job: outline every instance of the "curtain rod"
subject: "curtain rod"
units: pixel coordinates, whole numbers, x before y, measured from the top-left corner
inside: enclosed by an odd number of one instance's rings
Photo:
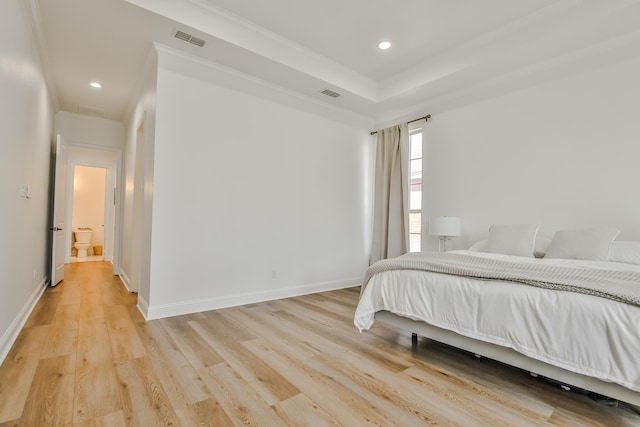
[[[412,120],[411,120],[406,123],[412,123],[417,121],[422,120],[428,121],[431,117],[431,115],[429,114],[425,115],[427,116],[422,117]],[[370,135],[373,135],[378,133],[378,131],[374,131],[370,132]]]

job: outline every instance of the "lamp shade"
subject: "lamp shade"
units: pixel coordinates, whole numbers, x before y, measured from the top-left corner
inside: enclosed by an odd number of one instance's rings
[[[459,217],[439,217],[430,219],[429,226],[429,235],[448,237],[460,236],[461,221]]]

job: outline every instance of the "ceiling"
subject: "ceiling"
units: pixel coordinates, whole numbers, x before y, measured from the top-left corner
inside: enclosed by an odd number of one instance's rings
[[[417,111],[435,112],[473,101],[640,55],[640,0],[321,0],[34,0],[39,9],[46,60],[61,109],[123,121],[142,67],[154,42],[200,57],[238,73],[369,118],[379,123],[413,114]],[[172,37],[177,28],[207,41],[202,49]],[[391,41],[392,47],[386,51],[379,50],[376,45],[383,40]],[[326,88],[342,94],[337,99],[319,93]],[[99,90],[88,86],[94,79],[104,84]]]

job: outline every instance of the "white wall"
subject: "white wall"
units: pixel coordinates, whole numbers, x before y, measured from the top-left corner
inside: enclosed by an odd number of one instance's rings
[[[462,248],[488,235],[488,227],[493,223],[542,223],[541,235],[552,236],[556,230],[594,226],[611,226],[621,228],[620,240],[640,240],[640,200],[638,189],[640,178],[640,86],[637,79],[640,74],[640,59],[609,66],[436,115],[425,128],[424,203],[425,217],[446,215],[462,217],[463,236],[453,240],[449,247]],[[436,247],[436,241],[431,237],[427,245],[430,250]]]
[[[144,313],[148,304],[150,290],[149,277],[149,266],[151,230],[151,206],[153,194],[153,151],[155,136],[155,121],[156,101],[157,67],[158,60],[156,50],[152,48],[140,76],[136,94],[127,115],[126,124],[126,143],[124,157],[124,191],[122,215],[121,267],[120,276],[129,290],[138,292],[138,305]],[[136,163],[143,166],[143,170],[139,171],[141,177],[147,184],[145,194],[142,195],[139,206],[134,206],[134,188],[136,172]],[[140,125],[144,124],[144,138],[142,150],[137,150],[137,133]],[[143,159],[136,159],[137,152],[142,154]]]
[[[360,282],[368,263],[371,161],[373,146],[366,127],[329,119],[259,97],[186,76],[163,67],[163,52],[158,71],[153,193],[153,209],[149,311],[147,316],[152,318],[352,285]]]
[[[4,359],[31,308],[43,290],[48,271],[48,236],[49,176],[53,121],[53,110],[25,3],[21,0],[4,0],[0,4],[0,108],[0,213],[3,225],[0,229],[0,271],[2,275],[0,282],[0,362]],[[27,184],[31,186],[31,195],[29,199],[20,196],[20,187]]]
[[[97,148],[121,150],[125,145],[125,127],[122,122],[64,111],[58,111],[55,117],[55,132],[63,135],[66,143],[72,145],[85,145],[96,146]]]

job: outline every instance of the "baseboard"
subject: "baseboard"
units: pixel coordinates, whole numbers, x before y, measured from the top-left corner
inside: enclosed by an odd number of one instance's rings
[[[130,283],[131,283],[129,278],[125,272],[124,270],[120,269],[120,270],[118,275],[121,281],[129,293],[133,292],[130,287]]]
[[[46,288],[48,282],[46,278],[43,278],[14,320],[0,339],[0,364],[2,364],[16,340],[19,334]]]
[[[142,315],[145,320],[151,320],[148,316],[149,309],[149,305],[146,300],[144,300],[138,293],[137,306],[137,307],[139,311]]]
[[[145,319],[149,320],[219,309],[273,300],[293,297],[315,293],[347,288],[361,284],[363,278],[359,277],[350,279],[312,284],[293,288],[288,288],[213,298],[206,298],[169,304],[147,305],[145,302],[138,299],[138,307],[141,311]]]

